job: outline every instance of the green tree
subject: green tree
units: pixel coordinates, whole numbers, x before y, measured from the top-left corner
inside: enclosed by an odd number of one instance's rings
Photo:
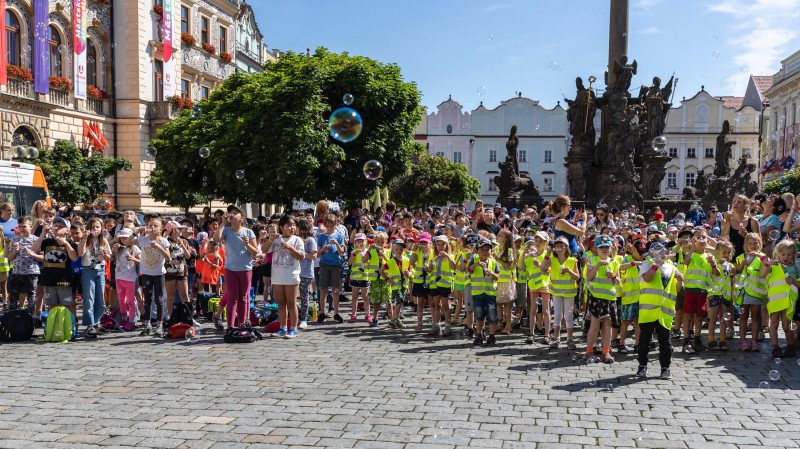
[[[407,174],[396,179],[389,185],[390,197],[401,204],[408,206],[425,206],[438,205],[442,206],[448,203],[461,203],[479,198],[481,185],[479,180],[469,175],[464,164],[452,162],[442,156],[433,156],[425,153],[423,149],[416,163]]]
[[[769,193],[781,194],[788,192],[795,193],[800,191],[800,168],[797,168],[790,171],[781,177],[769,182],[764,185],[764,192]]]
[[[343,198],[352,201],[370,197],[377,184],[365,178],[361,169],[367,160],[379,160],[384,166],[383,181],[388,182],[407,171],[413,148],[413,132],[420,119],[420,94],[414,82],[404,82],[398,65],[378,62],[369,58],[332,53],[320,47],[311,57],[290,52],[268,65],[262,74],[235,73],[211,94],[211,98],[167,124],[160,130],[151,144],[157,148],[156,165],[149,182],[153,198],[170,204],[184,206],[198,204],[205,198],[220,198],[230,202],[285,203],[293,199]],[[360,137],[349,143],[338,142],[329,135],[327,122],[332,112],[343,105],[343,96],[349,92],[356,98],[351,107],[359,112],[364,122]],[[204,159],[197,155],[201,147],[208,147],[212,155]],[[239,171],[243,174],[241,179],[234,175]]]
[[[80,149],[65,140],[58,140],[52,148],[44,148],[40,150],[39,158],[25,161],[38,165],[42,168],[51,196],[60,201],[70,203],[74,205],[93,201],[97,196],[107,191],[107,179],[120,171],[127,171],[131,169],[131,164],[128,160],[120,158],[106,158],[100,153],[93,153],[88,157],[83,156]]]

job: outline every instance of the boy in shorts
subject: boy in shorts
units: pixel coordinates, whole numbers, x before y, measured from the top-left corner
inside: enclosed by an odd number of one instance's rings
[[[40,271],[39,263],[43,261],[43,257],[35,253],[31,249],[33,244],[37,239],[32,233],[32,220],[25,216],[17,220],[20,234],[12,239],[12,249],[8,257],[13,264],[9,285],[11,309],[17,309],[27,300],[27,311],[35,316],[37,299],[36,294],[38,278]]]
[[[586,280],[589,284],[587,304],[587,316],[591,316],[591,322],[588,335],[586,352],[584,358],[588,360],[592,356],[594,343],[599,333],[601,335],[602,353],[601,362],[612,364],[614,360],[610,353],[611,328],[617,322],[616,299],[616,291],[620,285],[619,268],[619,262],[611,254],[611,249],[614,245],[612,237],[605,235],[598,235],[594,242],[594,248],[596,255],[589,258],[586,275]]]
[[[71,261],[77,261],[79,257],[77,251],[77,245],[67,239],[70,228],[70,222],[62,217],[54,217],[51,225],[44,225],[42,232],[39,237],[32,245],[31,252],[38,254],[43,254],[44,262],[39,278],[39,284],[44,287],[44,305],[51,307],[58,306],[73,307],[72,288],[71,284],[72,278]]]
[[[400,239],[395,239],[392,243],[391,254],[383,264],[380,269],[380,276],[389,286],[389,291],[391,307],[388,307],[388,312],[389,326],[397,328],[405,327],[399,317],[403,304],[406,287],[406,279],[410,278],[411,272],[409,262],[404,253],[405,247],[405,242]]]

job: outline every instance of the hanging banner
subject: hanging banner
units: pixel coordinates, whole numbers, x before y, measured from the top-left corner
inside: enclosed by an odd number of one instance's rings
[[[176,88],[175,81],[175,64],[172,41],[173,41],[173,19],[172,8],[173,0],[163,0],[163,7],[162,28],[163,44],[162,51],[163,55],[164,67],[163,88],[164,100],[165,100],[175,95]]]
[[[0,85],[7,85],[7,65],[6,54],[7,56],[6,47],[6,32],[0,32]],[[5,30],[6,25],[5,22],[5,12],[6,0],[0,0],[0,23],[0,30]]]
[[[34,43],[33,54],[34,88],[35,92],[42,94],[49,94],[50,59],[48,38],[49,34],[48,24],[49,4],[49,0],[34,0]]]
[[[80,99],[86,100],[87,82],[87,64],[86,60],[87,54],[87,31],[86,22],[87,0],[73,0],[73,33],[74,63],[73,65],[74,71],[73,75],[74,97]]]

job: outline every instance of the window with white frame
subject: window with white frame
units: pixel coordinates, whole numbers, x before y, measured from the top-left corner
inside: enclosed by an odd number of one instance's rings
[[[696,181],[696,174],[694,173],[689,173],[687,172],[685,176],[685,185],[688,186],[694,186]]]
[[[435,154],[435,156],[444,157],[445,153],[441,151],[436,151]]]
[[[497,150],[489,150],[489,162],[497,162]]]
[[[522,163],[526,163],[527,161],[527,150],[519,150],[518,153],[518,162]]]
[[[705,148],[705,158],[714,158],[714,148]]]
[[[544,177],[543,180],[543,191],[546,192],[553,192],[553,178],[551,177]]]
[[[552,150],[544,150],[544,162],[547,163],[551,163],[552,161]]]
[[[669,157],[673,158],[677,158],[677,154],[678,150],[677,148],[669,148]]]
[[[453,154],[453,162],[456,163],[461,163],[462,161],[462,153],[459,151],[455,151]]]
[[[497,187],[494,182],[494,178],[489,178],[488,185],[488,190],[491,191],[497,191]]]
[[[667,172],[667,189],[677,189],[677,173],[673,172],[669,172],[668,174]]]
[[[748,159],[752,157],[751,152],[752,154],[752,152],[751,148],[743,148],[743,152],[742,153],[743,157],[744,157]]]
[[[687,158],[696,158],[696,149],[694,148],[687,148]]]

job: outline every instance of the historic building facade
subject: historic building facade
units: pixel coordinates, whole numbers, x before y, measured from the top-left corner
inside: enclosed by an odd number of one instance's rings
[[[773,160],[781,160],[786,156],[791,156],[795,160],[799,159],[797,148],[800,144],[800,50],[782,61],[781,69],[772,76],[773,84],[765,93],[769,100],[769,120],[765,127],[765,150],[764,163]],[[765,182],[780,176],[780,172],[767,174]]]
[[[237,20],[236,43],[236,70],[251,73],[258,73],[263,72],[265,63],[276,59],[276,55],[269,51],[264,41],[264,37],[261,32],[257,23],[253,9],[248,3],[242,1],[240,5],[240,12]]]

